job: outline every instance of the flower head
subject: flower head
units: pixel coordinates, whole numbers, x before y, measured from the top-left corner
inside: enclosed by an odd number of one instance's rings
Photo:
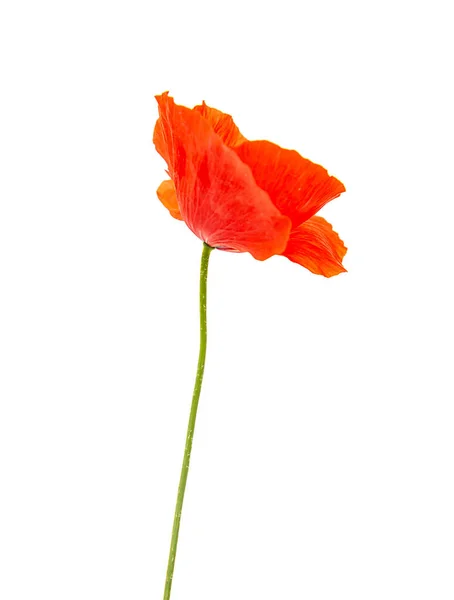
[[[231,116],[209,107],[204,103],[192,109],[176,104],[167,92],[157,97],[159,116],[154,131],[153,140],[157,150],[167,163],[170,179],[163,182],[157,190],[158,197],[174,218],[181,220],[202,240],[210,246],[224,250],[250,253],[255,259],[264,260],[274,255],[282,255],[316,273],[329,277],[345,271],[342,261],[347,249],[326,219],[315,215],[325,204],[345,191],[344,185],[320,166],[304,158],[295,151],[284,149],[268,141],[249,141],[240,133]]]

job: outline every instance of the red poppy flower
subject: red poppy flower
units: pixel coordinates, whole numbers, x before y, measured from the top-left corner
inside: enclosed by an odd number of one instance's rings
[[[296,151],[284,149],[268,141],[249,141],[240,133],[231,116],[209,107],[205,103],[192,109],[176,104],[167,92],[157,97],[159,115],[154,132],[153,140],[157,150],[167,163],[170,179],[163,182],[157,190],[158,197],[174,218],[181,220],[202,240],[212,247],[224,250],[251,253],[254,258],[264,260],[274,255],[282,255],[316,273],[329,277],[345,271],[342,261],[347,249],[327,221],[315,214],[327,203],[345,191],[345,186],[322,167],[300,156]]]

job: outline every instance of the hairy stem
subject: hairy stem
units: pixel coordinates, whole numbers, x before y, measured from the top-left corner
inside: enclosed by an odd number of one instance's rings
[[[206,310],[208,266],[210,254],[213,248],[204,243],[201,261],[200,278],[200,346],[197,370],[187,431],[185,447],[176,503],[166,577],[164,596],[164,600],[169,600],[170,598],[175,562],[179,533],[182,510],[189,468],[197,411],[204,373],[207,339],[207,323]]]

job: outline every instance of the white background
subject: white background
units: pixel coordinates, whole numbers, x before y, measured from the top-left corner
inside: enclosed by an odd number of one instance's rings
[[[333,279],[320,278],[278,256],[260,264],[249,256],[214,252],[210,260],[208,358],[181,531],[172,600],[292,599],[299,600],[451,600],[454,596],[454,464],[452,180],[453,159],[452,24],[447,2],[233,2],[25,2],[6,0],[0,14],[1,106],[0,316],[1,320],[0,486],[0,597],[4,600],[161,599],[172,518],[198,349],[198,277],[201,243],[183,224],[172,219],[154,196],[165,169],[150,140],[157,113],[154,95],[169,89],[178,103],[192,106],[203,101],[233,115],[246,138],[272,140],[324,165],[346,185],[348,192],[321,211],[350,248],[344,263],[349,272]]]

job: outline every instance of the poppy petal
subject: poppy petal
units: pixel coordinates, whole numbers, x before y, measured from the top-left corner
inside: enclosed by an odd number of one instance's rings
[[[318,216],[314,216],[298,227],[292,230],[288,244],[283,254],[292,261],[301,265],[314,273],[330,277],[346,271],[342,264],[342,260],[346,253],[347,249],[342,241],[329,223],[324,219]]]
[[[257,184],[268,193],[271,199],[281,212],[291,218],[293,227],[297,227],[316,213],[328,202],[339,196],[345,189],[344,185],[334,177],[329,175],[323,167],[304,158],[296,151],[284,149],[268,141],[247,141],[234,149],[241,160],[250,166]]]
[[[241,161],[235,152],[222,143],[221,139],[213,130],[208,121],[197,112],[175,104],[172,98],[166,93],[157,97],[160,116],[156,124],[153,138],[156,148],[168,165],[169,174],[174,182],[181,216],[191,230],[201,239],[211,246],[228,250],[251,253],[255,258],[262,260],[283,252],[287,244],[291,226],[290,219],[282,215],[270,199],[267,193],[258,187],[249,167]]]
[[[230,147],[234,147],[246,141],[246,139],[240,132],[238,128],[235,124],[231,115],[226,114],[216,109],[209,107],[204,101],[202,104],[197,106],[192,109],[202,115],[210,124],[215,133],[217,133],[223,142]]]
[[[157,190],[157,195],[159,199],[162,203],[169,211],[172,217],[179,220],[183,220],[181,216],[179,208],[174,184],[172,180],[164,180],[160,185]]]

